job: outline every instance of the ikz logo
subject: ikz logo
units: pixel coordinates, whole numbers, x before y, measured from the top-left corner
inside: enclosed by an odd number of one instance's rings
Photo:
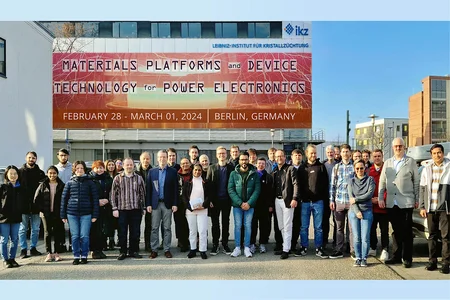
[[[294,28],[289,22],[284,29],[284,31],[289,35],[291,35],[293,33],[297,36],[307,36],[309,35],[308,32],[309,31],[308,28],[303,28],[296,25]]]

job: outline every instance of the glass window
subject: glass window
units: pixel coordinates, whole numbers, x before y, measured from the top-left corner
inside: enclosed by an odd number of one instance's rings
[[[400,125],[397,125],[396,127],[396,131],[399,132],[400,130]]]
[[[6,76],[6,43],[5,39],[0,38],[0,75]]]
[[[255,34],[256,38],[269,38],[270,36],[270,23],[255,23]]]
[[[99,37],[103,37],[107,38],[112,37],[112,22],[100,22],[99,25]]]
[[[270,37],[273,38],[282,38],[282,22],[271,22],[270,25]]]
[[[150,22],[137,22],[137,37],[140,38],[146,38],[151,37],[151,26]]]
[[[432,119],[438,118],[441,119],[441,118],[444,119],[446,118],[446,102],[444,101],[432,101]]]
[[[171,32],[170,37],[173,38],[178,38],[182,37],[181,28],[181,23],[178,22],[174,22],[170,24],[170,28]]]
[[[217,38],[221,38],[223,37],[222,30],[222,23],[216,23],[215,26],[215,37]]]
[[[82,23],[83,37],[98,37],[99,35],[99,22],[84,22]]]
[[[367,128],[364,128],[363,131],[364,134],[368,133],[367,132]]]
[[[188,23],[181,23],[181,37],[184,38],[188,38],[189,36],[189,30]]]
[[[248,23],[248,38],[255,38],[255,23]]]
[[[212,38],[216,37],[215,34],[215,23],[209,22],[207,23],[201,23],[201,37],[204,38]]]
[[[222,23],[222,37],[225,38],[237,38],[238,34],[237,25],[237,23]]]
[[[201,38],[201,24],[199,23],[189,23],[189,37],[192,38]]]
[[[432,98],[445,99],[446,97],[446,80],[432,80]]]
[[[137,36],[137,22],[114,22],[113,25],[113,37],[128,38],[136,38]]]
[[[432,121],[432,125],[431,129],[432,135],[432,139],[436,139],[445,140],[446,138],[446,125],[447,127],[446,121]]]
[[[369,142],[365,139],[363,142],[363,146],[364,144],[366,146],[368,143]]]
[[[248,38],[248,23],[239,22],[241,23],[237,23],[237,27],[238,33],[237,33],[238,38]]]
[[[361,134],[360,133],[360,129],[357,129],[356,132],[357,135]]]
[[[158,23],[158,37],[161,38],[169,38],[171,37],[170,32],[171,34],[170,27],[170,23]]]

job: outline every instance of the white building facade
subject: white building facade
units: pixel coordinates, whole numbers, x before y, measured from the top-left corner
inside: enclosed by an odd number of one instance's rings
[[[26,152],[35,151],[38,156],[37,162],[42,169],[46,168],[53,163],[52,154],[53,143],[52,126],[52,57],[53,35],[37,22],[0,22],[0,99],[2,115],[0,119],[0,128],[2,128],[2,145],[0,149],[0,166],[15,165],[19,168],[25,162]]]

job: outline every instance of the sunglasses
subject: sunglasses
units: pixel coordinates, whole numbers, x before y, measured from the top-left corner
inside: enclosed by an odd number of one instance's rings
[[[364,170],[364,167],[359,167],[361,168],[355,168],[355,170]]]

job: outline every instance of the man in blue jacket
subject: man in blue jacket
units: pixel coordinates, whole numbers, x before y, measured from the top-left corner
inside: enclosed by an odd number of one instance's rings
[[[255,205],[260,193],[261,185],[259,177],[254,166],[249,163],[249,156],[246,151],[239,156],[239,163],[233,172],[231,172],[228,185],[228,192],[232,201],[235,229],[235,248],[230,257],[236,257],[241,255],[240,241],[241,237],[242,220],[244,219],[244,253],[246,257],[252,257],[250,246],[251,228],[254,210]]]
[[[164,247],[165,257],[172,258],[172,255],[170,251],[171,240],[172,234],[171,230],[172,218],[172,213],[177,212],[178,200],[178,179],[177,172],[174,168],[168,167],[168,152],[165,150],[161,150],[157,152],[158,167],[150,170],[147,179],[147,189],[146,202],[147,212],[152,214],[151,246],[152,251],[149,257],[153,259],[158,256],[157,250],[159,242],[159,229],[162,223],[164,230]]]

